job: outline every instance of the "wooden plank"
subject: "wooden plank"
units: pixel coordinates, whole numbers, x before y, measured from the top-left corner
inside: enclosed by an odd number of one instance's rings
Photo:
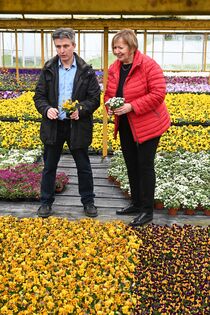
[[[105,158],[104,159],[101,155],[89,154],[90,161],[93,163],[94,162],[100,164],[98,163],[102,163],[109,162],[110,160],[113,155],[108,156]],[[69,153],[65,153],[61,155],[60,161],[65,161],[65,160],[69,161],[70,160],[74,162],[74,160],[71,154]]]
[[[94,191],[97,197],[110,198],[121,199],[119,198],[126,199],[123,194],[121,190],[118,187],[114,186],[108,186],[110,185],[104,186],[100,185],[102,186],[95,185],[94,187]],[[78,189],[78,185],[72,184],[73,183],[66,185],[66,187],[64,191],[55,195],[59,196],[79,196]]]
[[[75,167],[72,162],[66,161],[60,161],[58,167],[61,168],[73,168]],[[95,163],[91,163],[91,168],[94,169],[98,168],[99,169],[107,169],[107,165],[105,164],[97,163],[99,164]]]
[[[108,178],[96,178],[95,176],[94,181],[94,186],[105,186],[109,185],[111,187],[115,187],[114,183],[110,183],[107,179]],[[78,179],[77,175],[71,175],[69,179],[71,185],[72,184],[78,184]]]
[[[107,170],[108,169],[100,169],[96,168],[98,169],[92,169],[93,177],[102,178],[106,178],[108,177]],[[75,168],[60,168],[59,166],[58,171],[59,172],[65,172],[66,175],[71,176],[77,176],[77,169]]]
[[[96,197],[95,200],[96,207],[97,206],[101,208],[119,208],[123,207],[130,202],[127,201],[129,200],[123,199],[112,198]],[[58,205],[73,206],[80,206],[81,204],[80,197],[78,196],[61,196],[57,195],[55,200],[54,205]]]

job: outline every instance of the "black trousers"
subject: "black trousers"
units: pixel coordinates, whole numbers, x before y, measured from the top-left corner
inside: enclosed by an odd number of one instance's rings
[[[141,207],[146,212],[153,212],[154,206],[155,178],[154,161],[156,152],[160,137],[157,137],[142,143],[141,144],[134,141],[130,126],[126,115],[120,116],[119,131],[122,151],[125,161],[127,169],[131,192],[131,196],[132,202],[135,206]]]
[[[93,180],[92,171],[88,154],[88,148],[83,148],[72,150],[70,148],[70,138],[71,126],[69,120],[62,121],[58,121],[57,139],[55,145],[44,145],[44,166],[42,174],[41,187],[41,199],[40,197],[41,204],[46,204],[51,205],[54,201],[55,183],[57,166],[62,152],[63,146],[66,141],[73,157],[77,168],[78,180],[79,192],[81,199],[82,204],[86,204],[93,203],[95,195],[93,192]]]

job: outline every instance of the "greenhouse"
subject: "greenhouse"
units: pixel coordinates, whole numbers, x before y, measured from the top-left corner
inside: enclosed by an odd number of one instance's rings
[[[209,162],[210,124],[210,4],[205,0],[154,0],[88,1],[46,1],[0,0],[0,262],[0,314],[11,315],[41,314],[78,315],[142,315],[206,315],[210,313],[208,285],[210,205],[210,166]],[[158,106],[163,100],[170,117],[170,126],[166,127],[158,142],[153,166],[156,174],[154,195],[152,201],[153,213],[146,222],[145,207],[134,202],[134,188],[131,178],[131,167],[126,159],[130,154],[123,144],[123,130],[128,131],[125,121],[118,114],[122,107],[134,137],[148,124],[153,128],[164,128]],[[55,120],[60,120],[60,108],[70,117],[54,124],[57,135],[67,126],[72,140],[64,142],[55,172],[54,186],[49,182],[47,163],[56,163],[54,145],[45,145],[41,139],[40,125],[53,119],[41,109],[40,97],[50,104],[51,80],[47,72],[44,88],[40,94],[40,79],[49,62],[58,54],[59,76],[58,94],[65,95],[65,101],[52,106],[58,109]],[[130,94],[146,90],[139,104],[137,95],[129,102],[130,95],[126,89],[130,74],[135,74],[134,60],[129,57],[123,63],[123,53],[116,53],[125,43],[118,44],[116,34],[125,29],[133,30],[140,54],[161,68],[161,75],[147,68],[137,76],[138,89]],[[82,158],[77,157],[72,143],[76,136],[88,141],[90,134],[77,126],[86,119],[84,112],[91,103],[95,106],[90,115],[92,123],[92,140],[87,149],[92,175],[81,175]],[[67,97],[65,76],[76,65],[76,73],[80,72],[81,57],[87,65],[89,75],[79,87],[76,95],[69,87]],[[59,49],[66,39],[74,47],[74,62],[66,67]],[[75,42],[68,36],[53,38],[54,31],[60,28],[72,28],[75,32]],[[109,98],[110,86],[112,92],[115,83],[111,80],[116,74],[116,65],[120,59],[122,64],[116,93]],[[138,198],[144,205],[149,190],[146,180],[140,189]],[[150,110],[143,106],[154,85],[157,89]],[[92,176],[93,183],[92,201],[84,202],[86,191]],[[53,190],[52,204],[44,204],[44,184],[46,191]],[[92,87],[86,99],[81,98],[87,85]],[[145,142],[134,140],[137,148],[143,148]],[[144,168],[140,168],[137,178],[142,176]],[[90,173],[87,162],[85,173]],[[72,85],[78,84],[75,76]],[[136,121],[135,115],[140,122],[136,128]],[[144,121],[145,110],[148,120]],[[141,152],[137,149],[139,160]],[[129,49],[124,56],[129,56]],[[119,132],[114,136],[117,127]]]

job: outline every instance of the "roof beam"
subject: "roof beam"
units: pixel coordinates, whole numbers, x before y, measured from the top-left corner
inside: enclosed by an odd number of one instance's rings
[[[210,14],[210,9],[209,0],[131,0],[121,0],[120,3],[118,1],[96,0],[91,0],[87,1],[81,0],[63,0],[59,2],[54,0],[25,0],[0,0],[0,13],[11,14],[83,14],[141,14],[145,15],[149,14],[156,15],[175,15],[179,14],[184,15],[206,15]]]
[[[134,19],[116,20],[115,19],[109,20],[76,20],[72,19],[68,20],[52,20],[22,19],[16,20],[0,20],[0,29],[9,30],[18,30],[31,29],[38,30],[42,29],[47,30],[53,30],[59,27],[71,27],[76,30],[102,30],[107,27],[111,30],[117,30],[125,28],[128,28],[140,30],[199,30],[210,30],[210,20],[151,20],[147,19],[143,20]]]

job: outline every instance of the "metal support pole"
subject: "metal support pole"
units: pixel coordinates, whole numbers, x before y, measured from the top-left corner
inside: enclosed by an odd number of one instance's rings
[[[108,74],[108,27],[104,27],[104,56],[103,75],[103,88],[105,92]],[[102,152],[103,156],[104,159],[107,155],[107,147],[108,129],[107,122],[108,124],[107,112],[103,101],[102,99],[103,109],[103,148]]]
[[[19,81],[19,72],[18,57],[18,37],[17,30],[15,30],[15,43],[16,57],[16,80]]]

